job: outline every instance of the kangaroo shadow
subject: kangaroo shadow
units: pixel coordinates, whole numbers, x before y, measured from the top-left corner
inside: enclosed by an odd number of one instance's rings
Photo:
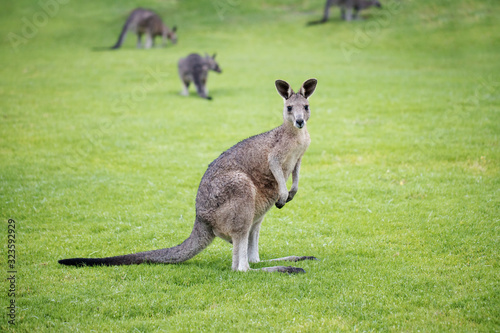
[[[307,22],[306,25],[307,26],[311,26],[315,25],[324,24],[328,22],[328,20],[319,19],[321,20],[311,21]]]
[[[322,18],[322,19],[307,22],[305,26],[313,26],[317,25],[334,23],[347,22],[356,22],[368,20],[373,18],[375,16],[374,15],[370,13],[365,13],[367,14],[359,14],[359,17],[350,21],[345,20],[341,18],[329,18],[326,20]]]

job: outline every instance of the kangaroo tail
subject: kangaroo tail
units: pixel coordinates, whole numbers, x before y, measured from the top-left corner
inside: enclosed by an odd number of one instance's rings
[[[182,243],[174,247],[138,253],[104,258],[79,258],[63,259],[58,261],[60,264],[72,266],[95,266],[102,265],[106,266],[125,265],[148,263],[163,263],[170,264],[183,262],[195,256],[207,247],[213,240],[215,236],[211,227],[205,223],[197,219],[190,236]]]
[[[133,20],[133,14],[129,16],[123,27],[119,37],[118,40],[115,45],[110,48],[115,49],[116,49],[120,48],[123,42]]]

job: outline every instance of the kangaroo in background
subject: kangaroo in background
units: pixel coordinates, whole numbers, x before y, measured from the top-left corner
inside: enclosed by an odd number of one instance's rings
[[[208,89],[206,85],[209,69],[218,73],[222,72],[218,64],[215,60],[216,54],[211,57],[207,54],[203,57],[194,53],[189,55],[185,58],[181,58],[178,63],[178,68],[179,76],[183,84],[183,90],[180,95],[187,96],[189,95],[188,89],[191,82],[194,82],[198,95],[203,98],[210,100],[213,99],[208,94]]]
[[[295,196],[298,190],[299,174],[302,157],[311,142],[306,126],[310,116],[310,111],[308,98],[313,94],[317,83],[316,79],[306,80],[296,94],[287,82],[280,80],[275,82],[278,93],[283,97],[284,103],[282,125],[267,132],[245,139],[223,153],[209,165],[200,183],[196,199],[196,219],[190,236],[182,243],[174,247],[163,249],[105,258],[76,258],[59,260],[60,264],[77,266],[112,265],[123,265],[147,263],[180,263],[192,258],[208,246],[217,236],[233,244],[232,267],[234,271],[250,271],[249,262],[254,263],[260,262],[258,244],[260,227],[266,213],[274,205],[280,209]],[[305,272],[302,268],[279,266],[261,268],[265,271],[294,273]],[[289,261],[312,260],[317,259],[310,256],[291,256],[267,261],[285,260]],[[291,174],[293,182],[289,192],[285,183]]]
[[[123,27],[118,40],[112,49],[118,49],[122,44],[128,31],[134,31],[138,37],[137,47],[142,48],[142,35],[145,34],[146,38],[145,48],[151,48],[154,44],[154,40],[156,36],[162,36],[163,46],[166,46],[166,38],[170,39],[173,44],[177,43],[176,29],[175,25],[172,30],[165,26],[159,15],[149,9],[138,8],[132,11]]]
[[[334,5],[339,6],[341,11],[341,19],[343,20],[350,21],[354,19],[359,19],[359,11],[366,9],[373,6],[380,8],[382,7],[381,3],[377,0],[327,0],[325,5],[323,18],[319,21],[310,22],[310,24],[325,23],[329,19],[330,7]]]

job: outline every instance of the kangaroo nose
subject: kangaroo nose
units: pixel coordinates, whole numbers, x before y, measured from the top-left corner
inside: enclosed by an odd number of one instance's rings
[[[305,123],[303,119],[297,119],[296,122],[296,127],[301,128],[303,127]]]

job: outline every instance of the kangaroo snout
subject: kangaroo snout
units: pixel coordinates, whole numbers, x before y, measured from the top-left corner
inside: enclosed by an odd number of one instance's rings
[[[305,121],[302,119],[296,119],[295,123],[295,127],[296,127],[300,129],[304,127],[305,125]]]

